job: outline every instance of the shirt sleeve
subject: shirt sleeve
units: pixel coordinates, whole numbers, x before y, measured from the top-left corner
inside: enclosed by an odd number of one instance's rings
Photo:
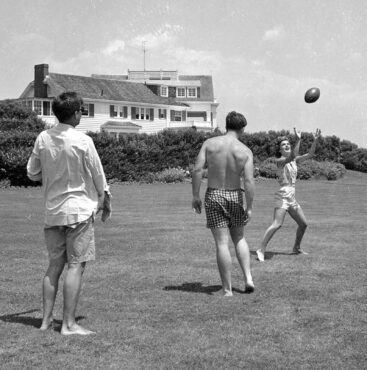
[[[102,164],[93,142],[93,141],[90,137],[88,141],[87,163],[88,167],[91,172],[94,184],[98,194],[101,198],[105,191],[110,194],[108,185],[105,176]]]
[[[41,163],[39,157],[39,136],[38,136],[34,145],[34,147],[31,155],[28,161],[27,166],[27,175],[30,180],[35,181],[41,181],[42,179],[42,172]]]

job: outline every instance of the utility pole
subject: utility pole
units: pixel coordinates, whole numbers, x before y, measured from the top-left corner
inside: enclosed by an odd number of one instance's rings
[[[145,62],[146,58],[145,60],[146,50],[146,46],[145,48],[146,41],[143,41],[142,44],[143,51],[144,61],[144,73],[146,70],[146,66]]]

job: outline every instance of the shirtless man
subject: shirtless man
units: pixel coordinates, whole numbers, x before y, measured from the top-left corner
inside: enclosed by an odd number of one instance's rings
[[[254,195],[253,158],[251,150],[238,140],[247,124],[245,117],[241,114],[233,111],[226,116],[226,135],[210,138],[204,142],[196,160],[192,178],[192,190],[193,194],[192,207],[197,213],[201,213],[202,203],[200,197],[200,188],[203,170],[206,164],[208,169],[208,186],[205,196],[205,208],[207,219],[207,227],[211,229],[216,245],[217,262],[222,284],[224,296],[232,296],[231,275],[231,268],[232,262],[229,247],[229,241],[228,230],[235,247],[236,255],[245,278],[245,291],[249,293],[255,291],[250,268],[250,257],[249,248],[244,236],[244,226],[251,220]],[[246,209],[243,208],[243,191],[241,187],[241,177],[244,178],[244,189],[246,201]]]

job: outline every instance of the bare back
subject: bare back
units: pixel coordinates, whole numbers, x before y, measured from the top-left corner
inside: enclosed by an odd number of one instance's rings
[[[248,174],[244,173],[246,163],[250,160],[252,163],[252,154],[249,148],[248,148],[236,138],[230,135],[224,135],[208,139],[205,145],[206,162],[208,167],[208,187],[214,188],[231,189],[237,189],[241,187],[241,176]]]

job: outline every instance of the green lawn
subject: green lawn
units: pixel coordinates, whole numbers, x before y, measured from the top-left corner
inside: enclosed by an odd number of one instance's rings
[[[128,185],[112,186],[114,210],[113,218],[104,225],[98,219],[96,223],[97,261],[87,266],[78,312],[81,325],[98,332],[94,337],[62,337],[58,329],[42,333],[37,330],[41,322],[41,281],[48,263],[43,238],[42,194],[39,188],[1,190],[0,335],[0,369],[7,369],[319,369],[367,369],[366,341],[367,335],[366,211],[367,197],[367,175],[349,172],[344,179],[337,181],[302,181],[297,184],[297,196],[310,223],[302,247],[311,253],[307,256],[290,255],[296,227],[289,217],[269,245],[266,262],[261,264],[255,258],[255,252],[265,231],[272,219],[272,198],[278,184],[272,180],[257,182],[254,218],[245,231],[252,253],[252,269],[256,290],[254,294],[242,294],[243,280],[237,261],[233,260],[233,285],[235,289],[234,298],[222,298],[220,291],[220,281],[215,258],[215,250],[210,232],[205,227],[205,215],[195,215],[191,209],[191,184],[159,185]],[[56,303],[55,318],[60,320],[62,316],[62,296],[61,291]]]

